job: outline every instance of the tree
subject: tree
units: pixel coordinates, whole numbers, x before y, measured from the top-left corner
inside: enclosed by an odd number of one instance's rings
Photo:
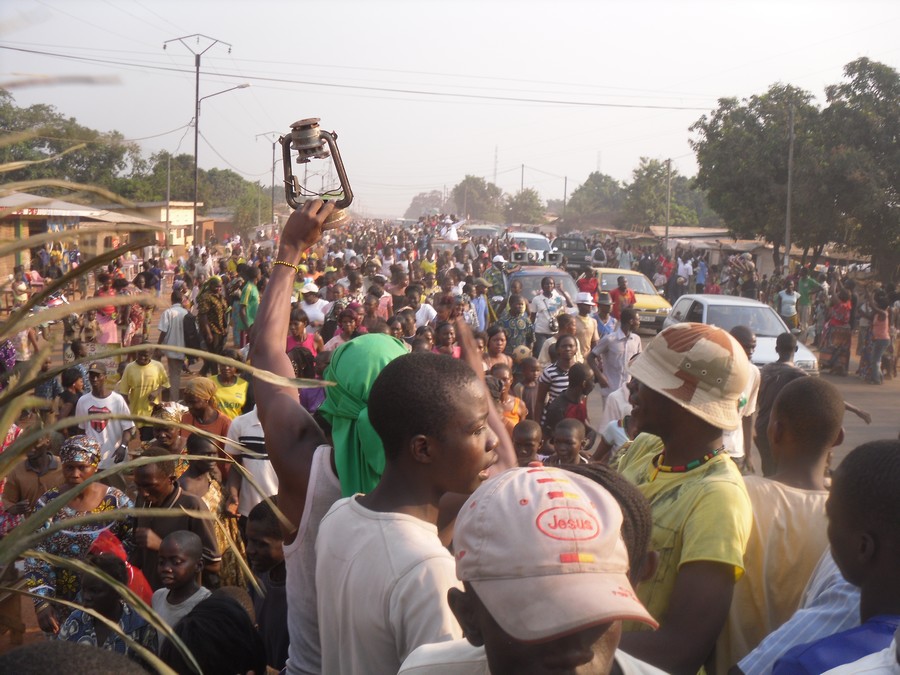
[[[842,231],[846,233],[846,241],[872,256],[874,267],[885,281],[893,280],[900,270],[900,138],[900,76],[897,71],[883,64],[861,58],[845,65],[845,82],[825,88],[828,106],[822,112],[828,171],[827,182],[838,206],[845,217]]]
[[[115,191],[122,181],[141,174],[146,168],[138,144],[126,141],[118,131],[104,133],[79,125],[74,118],[67,118],[48,105],[38,104],[25,108],[16,107],[11,93],[0,89],[0,126],[7,135],[21,134],[22,140],[0,147],[0,163],[33,162],[4,174],[4,181],[14,182],[52,178],[93,185]],[[57,195],[58,191],[48,189],[39,191],[49,195]]]
[[[442,191],[436,190],[419,193],[412,200],[403,218],[416,219],[424,215],[431,215],[446,212]]]
[[[776,84],[762,95],[740,101],[732,98],[719,100],[719,106],[708,116],[703,116],[689,129],[699,135],[691,143],[696,153],[699,170],[695,185],[707,193],[710,205],[725,221],[731,233],[736,237],[751,238],[762,237],[773,245],[776,265],[780,265],[780,249],[784,246],[787,190],[789,131],[791,114],[794,122],[794,188],[792,194],[793,240],[820,251],[828,239],[837,215],[832,198],[815,187],[822,165],[822,139],[818,109],[812,103],[812,94],[791,86]]]
[[[526,224],[542,224],[545,211],[543,204],[537,191],[531,188],[527,188],[512,196],[507,196],[505,209],[506,221],[507,224],[517,223]]]
[[[464,218],[494,222],[500,222],[503,217],[502,189],[492,183],[487,182],[484,178],[468,175],[452,189],[451,196],[454,203],[456,212]]]
[[[597,172],[592,172],[584,182],[574,190],[566,207],[565,221],[571,226],[610,225],[616,221],[620,214],[625,195],[623,187],[618,181],[607,175]]]
[[[634,169],[632,182],[625,188],[626,196],[623,207],[622,218],[623,223],[629,225],[637,224],[646,226],[664,224],[666,220],[668,182],[666,163],[659,160],[642,157],[638,167]],[[697,226],[697,212],[675,200],[676,193],[673,191],[669,206],[670,224],[682,226]],[[670,177],[674,186],[678,179],[686,180],[673,169]]]

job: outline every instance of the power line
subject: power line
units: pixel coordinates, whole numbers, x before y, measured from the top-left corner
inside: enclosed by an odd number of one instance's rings
[[[314,86],[327,88],[402,94],[412,94],[424,96],[458,98],[462,99],[584,107],[631,109],[676,110],[709,112],[709,107],[678,106],[649,104],[634,104],[518,97],[509,97],[449,92],[439,92],[415,89],[342,84],[260,76],[250,76],[221,72],[219,73],[205,73],[227,78],[244,79],[251,79],[259,82],[286,83],[297,85]],[[108,60],[0,45],[0,49],[40,55],[76,61],[110,65],[138,67],[168,72],[191,73],[192,71],[180,68],[108,61]]]

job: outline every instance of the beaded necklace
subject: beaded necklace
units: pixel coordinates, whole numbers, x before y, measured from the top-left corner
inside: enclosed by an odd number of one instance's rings
[[[667,473],[685,473],[701,466],[705,464],[725,450],[725,446],[723,445],[713,451],[707,453],[701,458],[692,461],[684,465],[670,466],[662,464],[664,457],[665,451],[659,453],[653,458],[652,463],[655,468],[650,480],[654,481],[660,471]]]

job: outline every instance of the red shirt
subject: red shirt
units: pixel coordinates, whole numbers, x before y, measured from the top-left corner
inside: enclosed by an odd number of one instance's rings
[[[633,306],[636,302],[636,298],[633,290],[627,289],[623,292],[617,287],[610,292],[610,297],[612,301],[611,313],[618,321],[621,317],[621,310],[625,308]]]

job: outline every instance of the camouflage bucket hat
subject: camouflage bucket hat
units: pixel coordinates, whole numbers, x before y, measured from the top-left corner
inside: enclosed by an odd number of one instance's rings
[[[715,427],[728,430],[735,430],[742,420],[739,411],[740,400],[749,378],[749,361],[743,349],[731,335],[717,327],[694,323],[680,323],[666,329],[656,336],[629,367],[630,374],[646,386],[676,403]]]

